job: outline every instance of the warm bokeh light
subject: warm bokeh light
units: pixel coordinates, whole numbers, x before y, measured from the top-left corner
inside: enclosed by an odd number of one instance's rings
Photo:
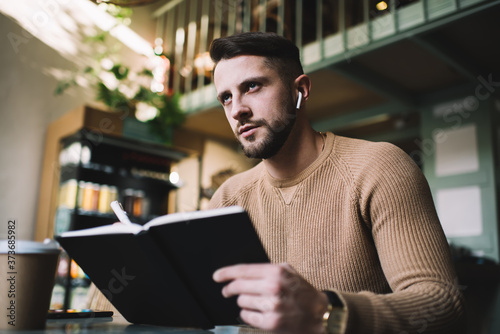
[[[156,46],[154,49],[155,54],[157,55],[161,55],[163,52],[163,47],[161,46]]]
[[[202,73],[205,71],[211,71],[213,68],[214,64],[209,54],[209,52],[206,52],[199,54],[195,57],[194,61],[194,65],[197,70],[198,71]]]
[[[159,37],[158,36],[155,40],[155,45],[157,46],[161,46],[163,43],[163,39]]]
[[[377,10],[382,11],[386,10],[388,7],[387,3],[384,1],[378,2],[376,6]]]

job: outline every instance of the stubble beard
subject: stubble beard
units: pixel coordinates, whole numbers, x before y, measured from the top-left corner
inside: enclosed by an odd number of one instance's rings
[[[281,110],[280,117],[270,124],[270,123],[263,119],[247,122],[243,121],[241,125],[250,123],[251,124],[259,127],[259,131],[265,130],[266,132],[258,143],[254,135],[252,135],[243,139],[237,138],[245,155],[250,158],[259,159],[269,159],[277,154],[287,140],[294,126],[296,117],[296,110],[294,106],[287,101],[292,99],[286,99],[287,102],[283,102],[285,107]]]

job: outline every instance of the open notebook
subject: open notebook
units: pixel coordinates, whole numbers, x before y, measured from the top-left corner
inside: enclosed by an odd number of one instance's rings
[[[114,224],[90,229],[65,232],[55,238],[60,244],[123,316],[131,323],[181,327],[212,328],[217,325],[238,325],[239,308],[235,297],[227,299],[222,296],[221,291],[223,284],[214,282],[212,278],[213,272],[223,266],[241,263],[260,263],[269,261],[258,236],[247,214],[242,208],[235,206],[225,208],[187,213],[176,213],[156,218],[143,225]]]

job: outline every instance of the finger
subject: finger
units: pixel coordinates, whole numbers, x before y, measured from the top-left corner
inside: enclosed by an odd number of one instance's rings
[[[222,282],[232,280],[239,278],[261,278],[267,276],[271,274],[279,274],[280,271],[285,270],[285,268],[279,265],[266,263],[264,264],[242,264],[231,266],[221,268],[214,272],[213,279],[217,282]]]
[[[265,313],[249,310],[243,310],[240,312],[240,316],[243,321],[249,325],[253,327],[259,328],[265,330],[274,330],[278,328],[280,324],[280,320],[281,318],[279,314],[273,312]]]
[[[244,309],[262,312],[274,312],[278,311],[281,307],[280,299],[275,296],[259,296],[243,294],[238,297],[237,302],[238,306]]]
[[[229,297],[234,295],[245,294],[257,295],[272,296],[282,296],[285,288],[280,279],[277,278],[253,279],[239,278],[241,279],[236,279],[227,284],[222,290],[222,292],[225,297]]]

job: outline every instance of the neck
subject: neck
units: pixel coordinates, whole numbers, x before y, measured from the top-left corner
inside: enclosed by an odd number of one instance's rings
[[[307,122],[307,125],[294,127],[288,139],[278,153],[271,158],[263,160],[270,175],[275,178],[280,179],[289,178],[295,176],[308,167],[311,163],[315,161],[321,153],[324,143],[324,139],[322,135],[312,129]]]

